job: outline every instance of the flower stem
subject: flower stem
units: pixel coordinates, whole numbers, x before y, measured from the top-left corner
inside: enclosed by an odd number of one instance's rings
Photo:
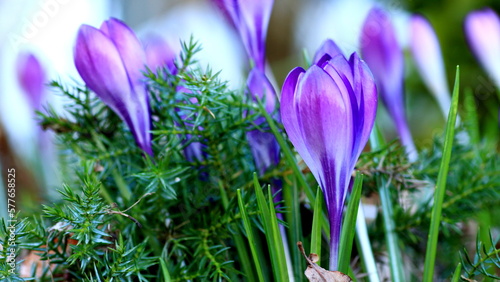
[[[379,282],[380,280],[377,270],[375,261],[367,231],[366,221],[363,209],[361,202],[358,211],[356,225],[356,240],[358,244],[358,248],[361,252],[361,258],[364,264],[366,272],[368,276],[368,281],[373,282]]]
[[[398,237],[395,229],[395,225],[393,219],[392,203],[391,202],[389,186],[385,179],[379,177],[378,184],[380,197],[382,208],[383,223],[384,223],[385,238],[389,255],[391,273],[392,277],[392,281],[403,281],[403,273],[401,261],[401,257],[398,242]],[[370,138],[370,144],[373,150],[378,150],[386,143],[377,125],[375,125]]]

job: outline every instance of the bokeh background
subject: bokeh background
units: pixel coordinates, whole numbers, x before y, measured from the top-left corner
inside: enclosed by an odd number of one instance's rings
[[[25,194],[35,199],[42,199],[59,187],[65,173],[72,173],[58,165],[58,152],[49,142],[39,142],[43,138],[51,139],[50,133],[43,137],[16,76],[17,57],[23,52],[32,52],[38,57],[46,71],[47,80],[59,80],[66,84],[82,83],[73,64],[73,49],[78,27],[83,23],[96,26],[109,17],[116,17],[123,20],[133,28],[142,39],[154,34],[161,36],[176,50],[180,50],[180,40],[187,41],[192,36],[201,43],[203,50],[198,56],[201,66],[209,65],[215,70],[221,70],[221,75],[233,89],[242,89],[249,67],[245,59],[243,48],[230,24],[209,0],[0,0],[0,165],[4,180],[7,167],[16,167],[18,195]],[[456,65],[461,65],[461,89],[471,88],[480,112],[481,134],[498,135],[498,113],[499,105],[496,94],[497,89],[472,54],[466,42],[463,30],[464,17],[472,10],[491,7],[498,13],[500,9],[500,1],[486,0],[434,0],[404,1],[342,0],[276,0],[269,28],[267,44],[267,56],[274,78],[275,87],[279,89],[288,72],[295,66],[306,66],[307,59],[313,55],[316,48],[328,37],[334,39],[343,51],[347,54],[358,50],[361,26],[368,11],[374,5],[382,6],[387,10],[395,23],[401,45],[405,48],[406,60],[406,94],[407,114],[417,147],[421,149],[430,146],[434,135],[441,133],[444,126],[444,119],[434,99],[420,79],[408,50],[409,18],[413,13],[420,13],[427,17],[435,29],[440,41],[450,87],[453,83]],[[378,118],[388,138],[396,138],[395,130],[385,111],[381,107]],[[46,105],[50,104],[56,111],[62,111],[60,98],[47,86],[46,95]],[[1,216],[6,213],[1,200]]]

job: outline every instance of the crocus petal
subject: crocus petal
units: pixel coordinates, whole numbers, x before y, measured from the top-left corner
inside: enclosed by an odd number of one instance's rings
[[[132,30],[123,22],[117,19],[112,18],[102,23],[100,30],[109,37],[116,47],[120,56],[132,86],[135,91],[145,91],[144,83],[142,81],[144,78],[142,73],[145,68],[145,52],[140,42]]]
[[[295,92],[297,87],[298,81],[305,72],[303,68],[299,67],[295,67],[288,75],[285,80],[282,88],[282,92],[280,104],[281,110],[280,110],[282,122],[286,130],[288,136],[293,145],[306,164],[312,163],[311,157],[305,145],[298,120],[297,114],[295,110]]]
[[[17,74],[20,85],[27,96],[29,102],[33,110],[40,110],[44,92],[44,85],[46,81],[45,72],[42,66],[38,60],[33,54],[29,53],[23,53],[18,56],[17,65]]]
[[[139,147],[152,156],[150,129],[150,118],[148,97],[140,70],[144,68],[144,54],[141,48],[138,52],[137,48],[140,44],[134,34],[128,34],[130,29],[124,28],[122,23],[116,20],[110,20],[108,24],[103,24],[105,32],[86,25],[80,27],[75,48],[75,65],[82,78],[86,82],[87,86],[99,96],[101,100],[117,113],[128,125]],[[134,42],[125,42],[127,39]],[[136,57],[131,58],[135,53]],[[117,34],[123,32],[127,34]],[[141,64],[137,63],[142,60]]]
[[[357,104],[353,106],[357,107],[360,118],[359,120],[360,124],[358,129],[355,133],[356,138],[353,147],[352,169],[354,168],[355,164],[368,140],[375,121],[378,102],[377,92],[375,82],[372,74],[370,70],[363,60],[361,60],[357,54],[353,53],[350,58],[350,63],[353,70],[353,80],[354,90],[356,97]]]
[[[425,83],[429,88],[436,99],[445,117],[447,117],[451,102],[450,94],[447,83],[444,66],[438,39],[431,25],[423,16],[416,15],[411,18],[410,26],[411,30],[410,44],[412,53],[418,70]]]
[[[475,11],[468,14],[465,20],[465,34],[471,48],[483,67],[494,80],[498,88],[500,88],[500,20],[497,14],[492,10],[486,7],[486,9]]]
[[[313,63],[317,63],[321,58],[324,54],[328,54],[332,58],[338,55],[342,55],[342,52],[332,39],[328,39],[324,41],[320,47],[316,52],[313,61]]]
[[[415,161],[418,156],[408,125],[405,114],[403,91],[403,84],[404,68],[403,53],[397,41],[394,28],[389,18],[382,9],[375,7],[369,13],[365,21],[362,29],[361,46],[363,57],[373,74],[375,78],[380,94],[385,105],[395,124],[402,143],[405,148],[410,161]]]
[[[80,75],[90,89],[96,93],[101,99],[106,104],[116,111],[120,108],[124,106],[121,98],[114,95],[116,93],[122,93],[121,95],[127,97],[131,96],[131,90],[127,75],[120,56],[114,44],[106,35],[96,28],[86,25],[82,25],[79,30],[75,50],[75,65]]]

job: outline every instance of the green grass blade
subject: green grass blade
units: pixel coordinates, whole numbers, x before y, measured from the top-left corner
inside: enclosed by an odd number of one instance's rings
[[[295,181],[291,186],[284,186],[282,191],[285,204],[287,208],[287,212],[284,214],[286,221],[289,225],[288,233],[289,237],[289,248],[291,253],[292,265],[295,277],[298,278],[303,276],[303,269],[305,269],[305,262],[298,248],[293,246],[299,241],[303,241],[301,216],[300,209],[300,197],[298,189]]]
[[[279,236],[279,230],[275,230],[278,232],[278,236],[275,235],[274,225],[272,221],[276,221],[276,229],[278,229],[277,224],[277,220],[276,216],[272,217],[272,214],[267,203],[261,187],[258,181],[257,175],[254,172],[254,185],[257,201],[258,206],[263,224],[266,240],[268,245],[273,272],[275,277],[275,281],[288,281],[288,273],[286,270],[286,264],[285,260],[284,253],[280,253],[280,248],[279,246],[283,247],[282,240],[275,240]],[[274,211],[274,208],[271,210]]]
[[[162,272],[163,276],[163,281],[166,282],[170,282],[171,280],[171,279],[166,263],[163,258],[160,257],[159,259]]]
[[[457,67],[455,82],[453,93],[451,109],[450,110],[446,128],[445,137],[444,149],[437,181],[437,185],[434,196],[434,204],[432,209],[432,213],[425,260],[424,269],[423,281],[432,281],[433,279],[439,230],[442,210],[442,205],[446,188],[446,184],[454,135],[459,97],[459,67]]]
[[[271,188],[268,184],[268,199],[271,225],[274,245],[273,245],[276,249],[279,266],[281,272],[285,278],[289,281],[289,275],[284,248],[283,239],[281,234],[279,225],[276,213],[273,199],[273,195],[271,191]]]
[[[343,273],[348,273],[349,269],[351,255],[354,236],[355,232],[356,222],[360,200],[362,187],[363,175],[357,172],[356,175],[351,194],[349,197],[347,208],[343,221],[342,226],[340,241],[339,259],[338,264],[339,265],[338,270]]]
[[[321,188],[318,186],[317,190],[316,199],[314,204],[313,217],[311,237],[311,248],[310,253],[317,254],[321,261],[321,244],[322,240],[321,227],[321,215],[323,214],[322,205],[323,201],[324,201]]]
[[[248,254],[248,250],[244,241],[241,233],[236,233],[232,235],[236,248],[242,269],[244,272],[248,281],[257,281],[253,270],[252,263],[250,260],[250,255]],[[262,270],[257,268],[257,266],[256,265],[257,271],[261,271],[259,273],[263,275]],[[260,276],[259,274],[259,281],[263,281]],[[255,263],[255,259],[252,253],[252,258],[254,258],[253,262]],[[235,224],[234,228],[238,230],[238,228]]]
[[[404,281],[404,276],[402,267],[401,252],[399,246],[399,239],[397,234],[395,231],[395,223],[393,219],[393,208],[390,195],[390,188],[392,187],[384,177],[380,177],[377,182],[379,189],[380,200],[382,208],[382,213],[385,236],[385,238],[389,255],[389,259],[391,274],[392,281]]]
[[[250,220],[247,213],[245,205],[244,205],[240,189],[237,189],[238,204],[239,206],[241,216],[243,220],[244,225],[248,240],[253,260],[256,270],[259,281],[265,281],[261,263],[258,254],[256,247],[257,245],[254,238],[255,238]]]
[[[458,282],[460,279],[460,277],[462,265],[463,264],[459,263],[458,264],[454,272],[453,276],[451,280],[451,282]]]

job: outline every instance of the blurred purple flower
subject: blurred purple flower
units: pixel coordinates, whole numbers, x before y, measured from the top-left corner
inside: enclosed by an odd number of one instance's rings
[[[324,194],[330,221],[330,270],[337,270],[340,233],[342,224],[342,217],[345,200],[353,170],[361,152],[369,138],[375,120],[377,105],[377,92],[371,72],[366,65],[354,52],[348,62],[343,55],[338,55],[333,58],[326,54],[306,71],[299,67],[291,71],[286,78],[282,89],[281,104],[281,117],[286,131],[290,140],[317,180]]]
[[[192,134],[180,134],[181,141],[184,146],[184,155],[187,161],[192,162],[201,162],[205,160],[207,156],[205,149],[207,147],[204,143],[197,141],[191,140],[194,138]],[[192,131],[196,130],[203,131],[203,127],[199,126],[196,129],[192,121],[196,118],[192,114],[190,110],[183,110],[177,107],[176,110],[183,121],[184,121],[183,126],[188,130]],[[184,103],[194,105],[198,104],[198,99],[195,97],[191,97]],[[177,89],[177,91],[192,94],[191,91],[183,87]],[[180,125],[176,123],[179,127]],[[198,135],[198,140],[200,137]]]
[[[112,18],[103,23],[99,29],[86,25],[82,25],[79,30],[76,43],[74,57],[75,65],[79,73],[89,88],[97,94],[101,100],[113,110],[129,127],[139,147],[145,152],[152,156],[151,137],[150,131],[151,123],[148,95],[142,72],[145,67],[145,56],[143,48],[132,30],[120,20]]]
[[[397,130],[410,160],[415,161],[418,155],[410,132],[405,114],[403,83],[404,67],[403,51],[397,41],[394,28],[389,18],[384,11],[378,8],[372,8],[365,20],[362,31],[361,44],[361,51],[364,59],[373,73],[383,102],[396,125]]]
[[[258,129],[247,131],[247,137],[256,165],[257,169],[261,175],[270,167],[278,164],[280,159],[279,156],[279,146],[272,132],[263,132]],[[255,67],[250,73],[247,82],[248,89],[254,102],[258,100],[265,102],[265,109],[268,113],[273,114],[276,108],[276,94],[272,85],[262,71]],[[255,124],[258,126],[266,124],[265,117],[260,117],[255,120]],[[276,114],[273,118],[280,119]]]
[[[41,110],[41,106],[44,95],[44,89],[46,81],[46,76],[45,71],[38,59],[34,55],[30,53],[20,53],[17,59],[17,76],[21,87],[26,95],[29,103],[33,110]]]
[[[429,88],[437,101],[445,118],[447,118],[451,102],[450,94],[447,82],[443,60],[438,39],[430,23],[423,16],[415,15],[411,18],[410,27],[410,45],[414,60],[422,78],[425,83]]]
[[[325,54],[328,54],[332,58],[338,55],[342,55],[343,53],[333,40],[329,39],[326,39],[322,44],[318,50],[316,52],[313,61],[313,63],[317,63]]]
[[[171,73],[176,74],[176,67],[174,63],[177,54],[171,46],[162,38],[158,36],[154,35],[149,35],[143,42],[146,55],[147,64],[149,68],[153,71],[160,67],[166,67]]]
[[[488,74],[492,77],[498,88],[500,88],[500,20],[497,14],[492,10],[488,8],[471,12],[466,17],[464,27],[466,38],[474,54]]]
[[[265,43],[269,21],[271,14],[274,1],[272,0],[212,0],[222,11],[225,15],[229,17],[241,36],[244,45],[249,57],[254,60],[255,65],[262,71],[264,72],[265,68]]]

